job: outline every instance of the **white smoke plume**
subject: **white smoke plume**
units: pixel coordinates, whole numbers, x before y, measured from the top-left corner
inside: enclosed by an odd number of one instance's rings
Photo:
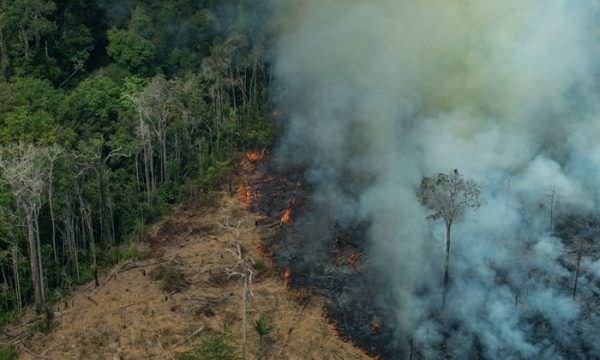
[[[597,312],[582,316],[582,300],[572,300],[569,290],[572,274],[564,260],[567,256],[564,244],[549,229],[549,196],[554,192],[558,214],[595,214],[600,201],[600,2],[592,0],[278,0],[275,5],[280,33],[275,54],[275,76],[282,91],[277,100],[289,115],[278,155],[283,162],[308,167],[308,180],[316,186],[315,196],[341,224],[369,218],[369,257],[391,290],[395,303],[382,304],[393,311],[399,351],[406,351],[408,339],[413,339],[422,358],[435,358],[444,347],[457,358],[466,358],[475,352],[489,359],[543,358],[547,359],[600,357],[595,338],[600,330]],[[421,177],[456,169],[482,186],[484,205],[456,226],[451,262],[451,284],[446,309],[440,316],[443,240],[441,225],[426,221],[426,212],[414,197]],[[587,283],[591,288],[600,273],[597,259],[590,259]]]

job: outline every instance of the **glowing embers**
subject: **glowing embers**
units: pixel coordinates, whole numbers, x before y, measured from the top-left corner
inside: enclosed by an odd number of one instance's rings
[[[262,256],[268,259],[271,263],[272,264],[274,263],[273,258],[273,251],[269,249],[261,242],[257,247],[257,249]]]
[[[243,203],[246,207],[250,207],[254,204],[258,202],[262,196],[262,193],[258,190],[252,190],[247,184],[243,183],[239,187],[237,191],[237,196],[239,201]]]
[[[358,265],[361,259],[362,255],[360,252],[354,251],[346,260],[346,264],[352,266],[354,269]]]
[[[336,336],[344,341],[348,342],[351,339],[347,339],[349,338],[343,336],[337,327],[337,326],[334,320],[333,320],[324,313],[323,312],[322,317],[323,321],[327,324],[328,327]]]
[[[266,149],[262,149],[264,150],[247,151],[249,152],[244,153],[244,155],[248,161],[252,162],[256,162],[260,161],[264,159],[266,154]]]
[[[291,269],[287,268],[284,273],[284,280],[286,287],[290,287],[292,278],[292,273]]]
[[[292,211],[294,207],[296,204],[296,200],[295,196],[292,196],[288,201],[288,208],[284,210],[281,216],[280,221],[280,225],[286,225],[291,223],[292,219]]]
[[[281,225],[285,225],[291,223],[292,208],[287,208],[283,213],[281,217],[280,222]]]

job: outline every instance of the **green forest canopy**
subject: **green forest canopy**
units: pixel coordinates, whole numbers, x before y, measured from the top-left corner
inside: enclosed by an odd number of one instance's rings
[[[272,131],[266,116],[270,74],[265,54],[269,39],[262,26],[266,13],[260,1],[240,0],[227,1],[73,0],[58,1],[36,0],[0,0],[0,313],[7,317],[29,303],[35,303],[38,314],[43,312],[47,301],[59,298],[73,286],[93,279],[98,269],[131,255],[125,245],[140,237],[144,224],[155,219],[168,204],[191,198],[196,200],[222,177],[234,151],[268,146]]]

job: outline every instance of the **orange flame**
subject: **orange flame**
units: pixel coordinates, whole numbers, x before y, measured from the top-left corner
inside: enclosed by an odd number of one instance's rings
[[[291,221],[291,215],[292,211],[290,207],[289,209],[286,209],[282,215],[280,222],[282,224],[289,224]]]
[[[266,153],[266,149],[262,149],[264,150],[249,151],[244,154],[248,161],[253,162],[255,162],[260,161],[264,159]]]
[[[291,269],[287,268],[284,274],[284,278],[285,284],[288,288],[289,287],[291,283],[292,272]]]
[[[250,192],[247,185],[245,184],[241,184],[238,189],[237,192],[237,196],[239,200],[247,205],[250,198]]]
[[[241,184],[238,189],[237,192],[237,198],[238,198],[240,202],[244,203],[245,206],[248,207],[252,206],[253,202],[257,201],[258,200],[262,197],[262,193],[259,190],[251,191],[250,187],[246,184]]]

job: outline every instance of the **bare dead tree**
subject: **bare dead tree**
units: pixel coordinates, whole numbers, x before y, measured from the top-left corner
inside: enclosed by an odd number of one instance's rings
[[[147,122],[148,116],[148,110],[145,105],[146,103],[145,97],[143,97],[143,93],[137,93],[135,94],[125,94],[124,97],[132,103],[136,110],[138,119],[138,124],[135,131],[140,147],[138,151],[135,155],[136,161],[136,177],[139,186],[140,173],[139,166],[139,160],[143,161],[144,169],[144,185],[148,204],[152,204],[153,196],[156,190],[156,182],[154,173],[153,150],[152,138],[149,126]]]
[[[480,193],[480,187],[472,180],[465,180],[456,169],[448,174],[441,173],[431,177],[423,177],[417,196],[422,205],[433,212],[427,217],[432,220],[443,219],[446,231],[445,261],[443,283],[443,305],[445,305],[447,291],[449,280],[449,267],[451,243],[451,230],[454,223],[463,219],[467,210],[477,208],[481,206]]]
[[[73,203],[76,196],[74,193],[79,191],[77,186],[64,194],[65,201],[63,206],[60,207],[59,218],[63,226],[58,228],[58,230],[61,234],[63,241],[63,251],[67,256],[67,260],[75,265],[76,274],[77,280],[80,280],[79,257],[79,245],[77,240],[75,231],[76,217],[74,210],[74,205]]]
[[[109,161],[116,158],[131,157],[130,153],[123,151],[122,146],[111,150],[107,154],[103,150],[103,144],[97,143],[86,153],[75,156],[77,165],[79,168],[77,175],[78,178],[89,172],[95,173],[98,181],[98,187],[100,191],[99,205],[100,215],[99,219],[100,223],[100,240],[104,240],[107,233],[109,238],[110,242],[114,242],[114,235],[110,227],[112,223],[113,219],[107,217],[106,211],[107,207],[107,202],[105,174],[107,170]]]
[[[45,305],[44,284],[38,217],[42,202],[42,194],[46,187],[48,168],[47,163],[48,149],[30,144],[21,144],[0,148],[0,168],[4,179],[9,185],[15,201],[16,207],[24,212],[27,229],[27,237],[29,246],[31,274],[34,291],[35,307],[38,315],[43,313]]]
[[[142,154],[144,165],[145,184],[148,204],[152,204],[153,199],[156,191],[156,177],[154,173],[154,159],[152,139],[148,125],[143,120],[141,116],[137,132],[139,139],[142,144]]]
[[[242,303],[242,333],[243,355],[243,360],[248,360],[248,342],[247,337],[248,309],[249,299],[252,295],[251,286],[253,274],[253,260],[244,254],[243,251],[240,238],[240,227],[243,222],[241,219],[234,225],[230,224],[227,218],[223,226],[234,233],[234,237],[232,241],[233,249],[227,249],[227,251],[233,255],[236,262],[231,268],[227,268],[228,277],[239,277],[243,280]]]
[[[54,212],[53,199],[53,175],[54,165],[59,156],[62,154],[62,149],[56,145],[54,145],[48,149],[49,170],[48,181],[48,202],[50,215],[51,219],[52,233],[52,240],[54,260],[58,264],[58,260],[56,244],[56,225]]]
[[[148,141],[149,131],[151,129],[158,143],[159,172],[161,181],[165,182],[169,181],[170,177],[168,166],[167,136],[169,124],[174,120],[175,116],[181,115],[183,111],[183,107],[178,98],[178,91],[180,84],[174,81],[169,81],[161,76],[155,76],[142,92],[137,102],[138,110],[141,116],[140,121],[145,123],[145,128],[142,132],[146,138],[144,140]]]
[[[127,157],[130,155],[121,152],[121,147],[111,150],[108,154],[104,155],[102,148],[102,144],[95,144],[89,152],[85,154],[78,154],[74,157],[79,168],[76,178],[84,176],[89,172],[95,173],[97,177],[100,194],[100,202],[99,206],[100,212],[99,216],[100,226],[100,241],[102,241],[107,233],[110,237],[110,242],[114,242],[113,233],[107,229],[107,221],[105,212],[106,204],[105,184],[104,175],[108,163],[111,158],[120,157]],[[84,232],[87,231],[89,238],[93,272],[96,286],[99,286],[97,263],[96,244],[93,227],[92,214],[92,209],[89,203],[85,201],[78,183],[75,188],[81,214],[81,218]]]

